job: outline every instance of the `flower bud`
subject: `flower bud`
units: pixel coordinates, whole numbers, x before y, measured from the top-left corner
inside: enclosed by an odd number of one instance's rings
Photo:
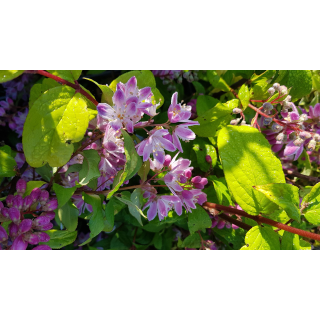
[[[311,138],[311,134],[309,132],[305,131],[299,133],[299,138],[302,138],[300,139],[305,140]]]
[[[14,207],[10,208],[9,209],[9,216],[12,221],[16,224],[18,224],[20,222],[21,214],[20,216],[20,211],[16,208],[12,208]]]
[[[40,216],[43,216],[49,218],[50,221],[54,219],[55,217],[55,212],[53,211],[45,211],[47,212],[43,212]]]
[[[270,125],[270,123],[274,120],[271,118],[264,118],[263,121],[263,125],[266,126]]]
[[[10,223],[8,227],[9,235],[12,241],[18,236],[19,228],[19,226],[13,223]]]
[[[11,208],[13,204],[13,202],[14,196],[12,195],[8,195],[6,199],[6,201],[7,207]]]
[[[40,196],[39,197],[39,201],[41,205],[45,205],[49,198],[49,192],[46,190],[41,190]]]
[[[280,94],[283,95],[284,95],[288,93],[287,87],[285,86],[280,86]]]
[[[38,235],[31,233],[27,233],[23,235],[23,240],[29,243],[29,244],[36,245],[40,242],[39,237]]]
[[[194,187],[197,189],[203,189],[204,187],[204,185],[200,183],[194,183]]]
[[[237,125],[241,119],[242,118],[236,118],[238,119],[234,119],[230,121],[230,125]]]
[[[32,220],[30,219],[24,219],[24,221],[23,219],[19,225],[19,234],[22,234],[27,232],[31,229],[32,225]]]
[[[26,250],[26,249],[28,245],[28,243],[27,242],[23,240],[23,235],[21,235],[17,237],[14,241],[11,247],[11,250]]]
[[[238,114],[242,112],[243,111],[239,108],[234,108],[232,112],[234,113],[232,114]]]
[[[3,242],[7,240],[8,239],[8,235],[5,229],[0,225],[0,242]]]
[[[246,121],[244,120],[242,120],[241,123],[242,127],[244,125],[246,125]]]
[[[316,141],[315,140],[311,140],[308,144],[307,147],[307,151],[314,151],[316,146]]]
[[[301,146],[301,144],[305,141],[300,138],[297,138],[297,139],[293,141],[293,144],[296,146]]]
[[[2,207],[1,213],[5,218],[9,218],[10,220],[9,213],[9,208],[4,207],[3,209]]]
[[[274,82],[273,87],[276,91],[279,91],[280,89],[280,84],[279,83],[275,83]]]
[[[285,136],[283,132],[280,133],[276,136],[276,140],[279,141],[283,141],[284,140],[284,136]]]
[[[205,186],[208,182],[208,179],[206,178],[202,178],[200,182],[201,184]]]
[[[38,227],[48,225],[46,224],[50,223],[50,219],[49,218],[44,216],[40,216],[33,220],[32,225],[34,227]]]
[[[35,203],[37,202],[39,198],[41,193],[41,189],[37,188],[36,188],[34,189],[33,189],[30,195],[32,199],[32,202]]]
[[[182,182],[184,185],[187,181],[187,178],[185,176],[181,175],[180,176],[179,180],[181,184]]]
[[[269,95],[272,96],[275,92],[275,88],[274,87],[270,87],[268,90]]]
[[[283,101],[283,109],[288,109],[292,107],[292,102],[287,101]]]
[[[272,104],[268,102],[267,102],[262,105],[262,106],[265,111],[270,111],[274,109],[272,108],[274,108]]]
[[[57,199],[53,199],[51,200],[46,204],[43,206],[42,205],[42,210],[45,211],[52,211],[58,208],[58,203]]]
[[[196,176],[192,178],[191,181],[193,183],[200,183],[201,179],[201,176]]]
[[[13,203],[12,207],[14,208],[18,208],[16,209],[21,210],[23,206],[24,202],[24,201],[21,195],[17,195],[13,198],[12,205]]]
[[[38,246],[33,248],[32,250],[52,250],[52,248],[47,245],[40,245]]]
[[[206,155],[205,159],[207,163],[211,164],[212,163],[212,159],[210,155]]]
[[[289,102],[290,102],[292,98],[289,94],[285,99],[284,101]]]
[[[31,195],[29,195],[25,197],[24,200],[23,207],[23,211],[25,211],[29,209],[33,203],[33,201]]]
[[[43,226],[36,227],[36,229],[41,231],[45,231],[49,230],[53,228],[53,224],[51,223],[48,224]]]
[[[33,234],[36,234],[39,238],[40,242],[47,242],[50,240],[50,236],[47,233],[43,232],[36,232]]]
[[[320,135],[316,133],[315,135],[314,133],[313,139],[318,142],[320,141]]]
[[[170,164],[171,160],[171,156],[169,155],[165,155],[165,160],[163,165],[166,166],[168,166]]]
[[[187,179],[191,178],[192,174],[192,169],[189,168],[185,170],[184,173],[185,177],[189,178]]]
[[[306,114],[302,114],[301,116],[300,114],[299,121],[302,121],[303,122],[308,120],[308,116]]]
[[[283,128],[282,126],[276,123],[274,123],[271,128],[272,131],[278,133],[276,132],[280,132]]]
[[[17,183],[16,184],[16,189],[18,194],[23,195],[25,193],[27,185],[26,181],[23,179],[19,179]]]

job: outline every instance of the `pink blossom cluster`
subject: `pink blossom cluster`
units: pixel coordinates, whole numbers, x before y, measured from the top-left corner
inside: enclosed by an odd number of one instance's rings
[[[8,195],[6,198],[6,206],[0,201],[0,220],[3,224],[9,222],[7,231],[1,224],[0,227],[0,249],[19,250],[26,250],[29,244],[35,246],[32,250],[52,250],[48,245],[37,245],[41,242],[47,242],[51,239],[48,234],[43,232],[52,229],[53,225],[50,221],[54,219],[55,215],[54,210],[58,208],[58,203],[56,199],[49,199],[49,195],[48,191],[37,188],[33,189],[30,195],[23,197],[26,190],[27,184],[25,180],[19,179],[16,185],[17,195]],[[23,217],[27,214],[31,215],[35,218],[33,219]]]

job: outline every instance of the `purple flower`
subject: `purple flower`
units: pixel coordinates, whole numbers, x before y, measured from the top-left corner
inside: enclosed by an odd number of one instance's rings
[[[199,122],[195,121],[189,121],[188,123],[182,124],[176,126],[172,133],[173,141],[173,143],[177,148],[180,152],[184,152],[183,151],[179,138],[184,141],[194,140],[196,137],[195,133],[190,129],[187,127],[195,125],[199,125]]]
[[[182,210],[180,201],[178,197],[176,196],[169,196],[163,195],[165,196],[153,197],[145,204],[143,210],[148,207],[147,216],[149,221],[153,220],[158,213],[158,216],[160,221],[164,219],[167,215],[169,210],[170,210],[174,207],[177,214],[180,215],[182,214]]]
[[[19,179],[16,185],[16,189],[18,194],[23,195],[25,193],[27,185],[27,182],[25,180],[21,179]]]
[[[165,160],[165,156],[164,149],[171,151],[175,151],[176,147],[168,140],[162,136],[168,134],[168,129],[155,129],[150,132],[151,134],[148,138],[139,143],[136,147],[138,155],[143,156],[143,162],[149,159],[151,153],[153,153],[153,157],[160,163],[163,164]]]
[[[42,210],[45,211],[52,211],[57,209],[58,207],[58,203],[57,199],[53,199],[51,200],[43,206],[42,205]]]
[[[320,119],[320,103],[317,103],[314,107],[310,106],[309,109],[309,118],[311,118],[311,119],[316,121],[318,123]]]
[[[193,189],[191,190],[185,190],[178,194],[177,194],[184,206],[187,212],[191,212],[192,210],[190,209],[196,209],[196,203],[200,204],[201,205],[205,202],[207,201],[207,195],[198,189]]]
[[[28,242],[24,241],[23,238],[24,235],[21,235],[17,237],[14,241],[11,247],[11,250],[26,250],[27,246],[28,246]]]
[[[171,105],[169,106],[168,113],[168,117],[171,123],[181,122],[185,122],[189,120],[191,116],[191,111],[192,107],[191,106],[183,105],[177,103],[178,93],[179,92],[175,92],[172,96],[171,101]]]
[[[14,240],[18,235],[19,230],[19,226],[13,223],[11,223],[8,228],[9,233],[11,240]]]
[[[19,209],[15,208],[11,207],[13,208],[9,208],[9,216],[12,221],[16,224],[18,224],[20,221],[20,213]]]
[[[33,248],[32,250],[52,250],[52,248],[47,245],[40,245],[38,246]]]
[[[0,225],[0,242],[3,242],[7,240],[8,239],[8,235],[5,229]]]
[[[0,117],[1,117],[6,113],[4,108],[0,107]]]
[[[32,220],[30,219],[24,219],[24,221],[23,219],[19,225],[19,234],[22,234],[27,232],[30,231],[30,230],[32,226]]]

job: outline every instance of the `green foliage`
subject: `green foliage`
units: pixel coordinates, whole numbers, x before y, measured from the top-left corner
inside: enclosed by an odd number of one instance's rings
[[[213,145],[205,139],[203,138],[197,138],[193,141],[193,145],[192,147],[195,152],[197,160],[198,165],[202,171],[207,172],[210,168],[210,164],[206,161],[205,157],[208,155],[211,156],[212,162],[212,166],[213,168],[216,164],[217,160],[217,153]]]
[[[11,154],[12,154],[11,149],[9,146],[5,146],[0,148],[0,177],[12,177],[16,175],[15,166],[16,168],[17,164],[14,158]]]
[[[82,70],[49,70],[47,71],[54,75],[59,77],[72,83],[74,83],[80,76],[82,72]]]
[[[77,207],[72,203],[70,199],[62,206],[59,205],[59,207],[55,212],[57,213],[61,223],[65,226],[68,231],[75,231],[77,227],[78,223],[79,211]]]
[[[207,72],[207,76],[210,83],[213,87],[221,90],[226,92],[230,91],[230,88],[226,82],[223,78],[219,76],[217,72],[213,70],[208,70]]]
[[[316,225],[320,224],[320,183],[317,183],[311,190],[303,199],[301,205],[302,208],[306,208],[303,211],[305,218],[311,223],[315,225]]]
[[[58,83],[58,82],[50,78],[44,78],[42,82],[41,83],[37,83],[33,85],[30,91],[29,102],[29,109],[31,109],[34,103],[43,93],[52,88],[58,87],[62,85]]]
[[[77,231],[71,231],[73,232],[67,231],[61,231],[53,229],[53,230],[44,231],[50,236],[50,238],[49,242],[43,243],[40,242],[40,245],[43,244],[50,246],[53,249],[59,249],[73,243],[76,239],[77,235]]]
[[[286,183],[282,169],[281,163],[271,151],[269,142],[265,138],[258,130],[247,126],[227,126],[221,130],[218,139],[218,150],[222,163],[225,176],[230,192],[237,203],[246,211],[251,214],[255,215],[261,213],[271,213],[278,207],[264,195],[252,188],[253,186],[271,183]]]
[[[218,178],[215,176],[210,175],[212,176],[208,176],[208,180],[212,182],[215,190],[218,203],[219,204],[227,206],[233,206],[234,204],[231,198],[231,196],[228,189],[225,178],[221,177],[222,178]]]
[[[188,214],[188,224],[189,230],[191,234],[199,230],[205,229],[206,228],[210,228],[212,224],[212,222],[208,214],[202,207],[197,204],[195,209],[193,209],[191,213]]]
[[[26,196],[31,194],[32,190],[36,188],[39,188],[45,184],[47,182],[41,181],[30,181],[26,183],[28,184],[27,185],[26,190],[23,196],[23,197],[27,197]]]
[[[215,228],[214,231],[215,236],[221,237],[224,242],[228,244],[232,244],[234,249],[239,250],[244,244],[245,230],[244,230],[240,228],[235,230],[236,229],[230,228],[225,228],[221,229]]]
[[[246,235],[245,240],[246,245],[241,248],[241,250],[280,250],[280,246],[279,235],[269,226],[255,226],[248,231]]]
[[[298,187],[289,184],[281,183],[271,183],[271,184],[256,186],[254,188],[264,194],[267,198],[282,208],[287,213],[289,217],[295,220],[300,221],[299,200],[299,191]]]
[[[196,106],[198,115],[202,115],[203,114],[214,107],[218,102],[219,104],[219,100],[214,98],[210,96],[202,95],[200,95],[197,99]]]
[[[69,200],[72,196],[77,188],[77,187],[66,188],[62,186],[55,183],[53,185],[53,189],[55,192],[57,197],[58,203],[58,208],[60,208],[64,206]]]
[[[247,85],[243,84],[238,93],[240,101],[242,105],[244,111],[246,109],[249,103],[250,99],[250,92]]]
[[[148,179],[147,178],[148,174],[150,170],[150,163],[148,159],[147,161],[143,162],[143,163],[138,172],[138,174],[140,177],[143,183],[144,182]]]
[[[101,174],[98,167],[101,160],[101,158],[99,154],[96,150],[92,149],[90,150],[85,150],[80,153],[84,156],[83,161],[83,163],[80,171],[79,172],[79,182],[81,185],[85,185],[89,183],[92,179],[99,177],[100,177]]]
[[[195,234],[190,235],[184,239],[182,246],[188,248],[200,248],[201,244],[201,239],[199,234],[197,233],[193,233]]]
[[[199,126],[192,126],[191,128],[197,136],[204,137],[213,137],[217,136],[218,131],[224,127],[224,126],[228,125],[233,117],[232,112],[233,109],[238,106],[239,100],[235,99],[230,101],[226,104],[218,103],[212,108],[196,119],[200,124]]]
[[[97,83],[97,82],[93,80],[88,78],[83,78],[90,81],[94,83],[100,88],[102,92],[101,101],[102,103],[106,103],[110,105],[111,106],[113,106],[113,101],[112,99],[114,92],[109,86],[105,85],[101,85]]]
[[[0,70],[0,83],[2,83],[10,81],[21,75],[24,71],[22,70]]]
[[[52,88],[47,91],[39,98],[35,102],[27,117],[24,127],[22,142],[27,162],[34,167],[42,167],[47,161],[51,167],[60,167],[68,162],[74,149],[72,143],[81,141],[86,131],[89,121],[97,112],[87,108],[87,104],[83,97],[80,93],[75,93],[74,89],[66,86]]]

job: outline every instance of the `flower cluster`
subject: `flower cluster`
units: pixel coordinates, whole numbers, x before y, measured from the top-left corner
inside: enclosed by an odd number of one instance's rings
[[[57,199],[49,199],[49,195],[48,191],[37,188],[33,189],[30,195],[23,197],[27,185],[25,180],[21,179],[16,183],[17,195],[8,195],[6,199],[6,207],[0,201],[0,221],[6,223],[10,222],[7,230],[2,226],[0,224],[0,249],[21,250],[27,250],[28,244],[33,245],[37,245],[41,242],[47,242],[51,239],[48,234],[43,232],[52,229],[53,225],[50,221],[54,219],[55,215],[54,211],[58,206]],[[40,245],[33,248],[33,250],[52,250],[48,245]],[[35,219],[25,218],[25,215],[31,215]]]
[[[181,84],[183,80],[183,78],[185,79],[189,82],[197,81],[199,80],[198,75],[198,71],[196,70],[189,71],[179,70],[152,70],[152,72],[155,76],[160,77],[161,80],[163,80],[163,84],[168,86],[168,91],[173,91],[176,89],[176,85],[174,81],[176,79],[177,83]]]

